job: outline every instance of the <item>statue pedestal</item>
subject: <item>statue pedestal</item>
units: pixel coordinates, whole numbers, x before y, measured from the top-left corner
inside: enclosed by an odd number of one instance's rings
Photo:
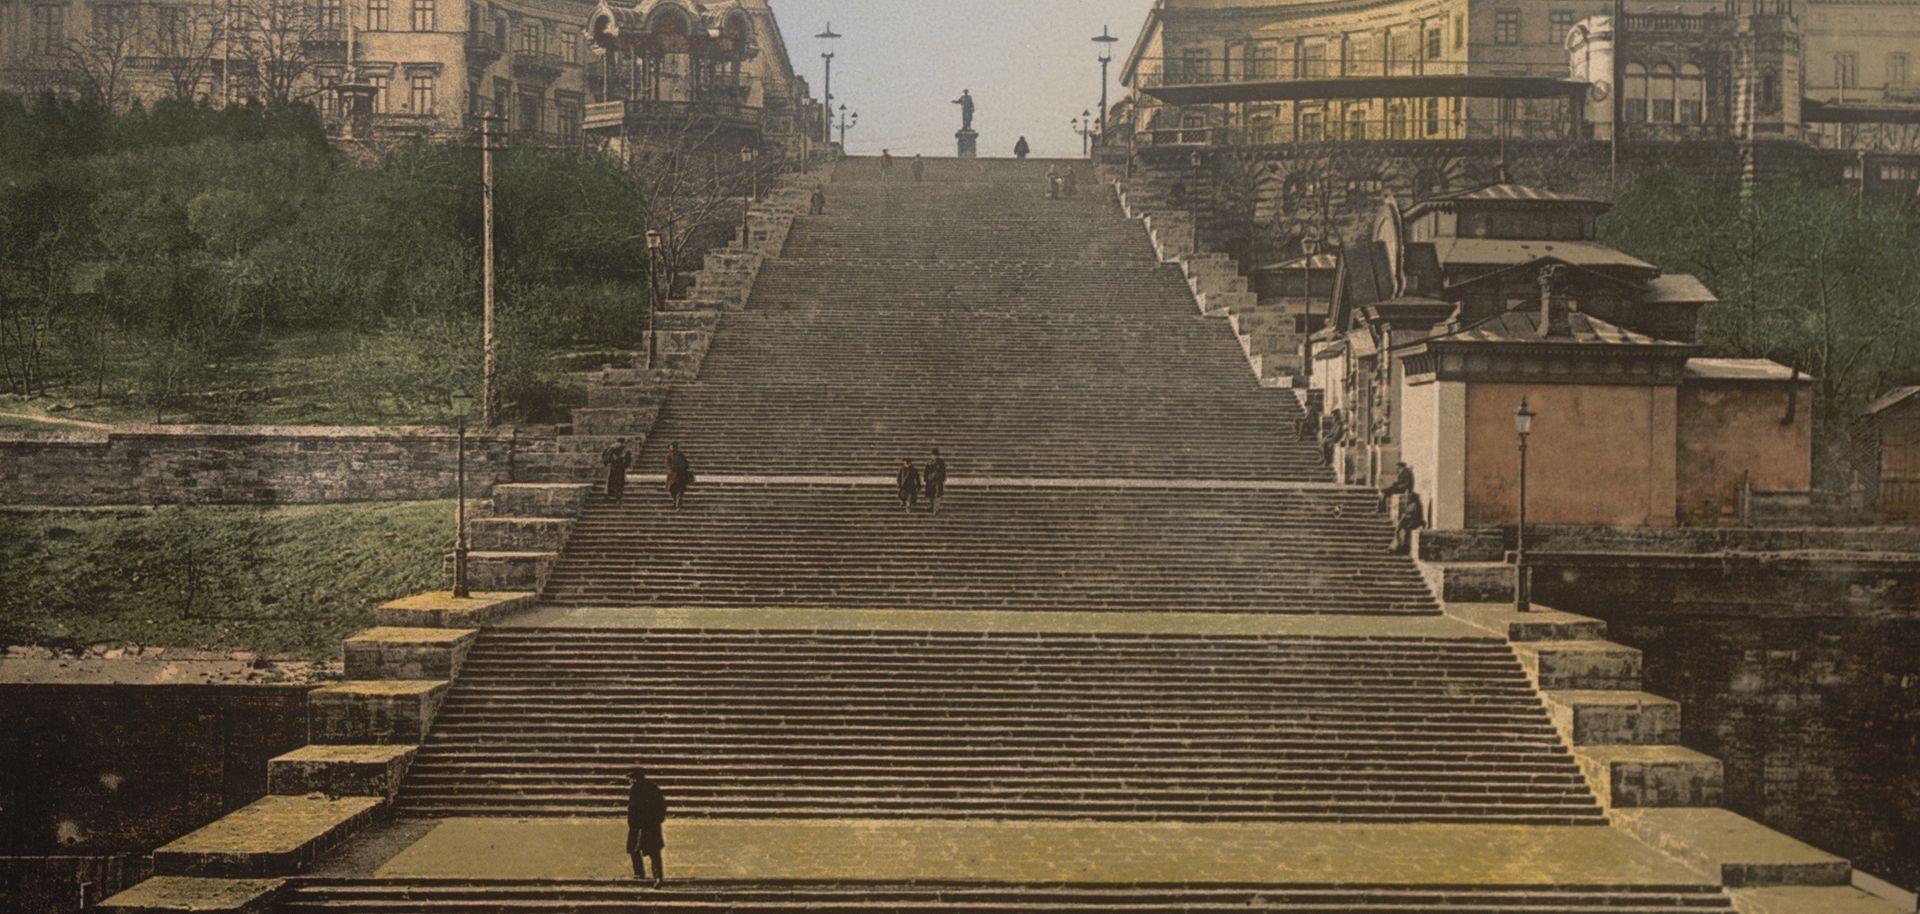
[[[958,146],[958,157],[964,159],[978,158],[977,143],[979,134],[975,130],[963,128],[955,134]]]

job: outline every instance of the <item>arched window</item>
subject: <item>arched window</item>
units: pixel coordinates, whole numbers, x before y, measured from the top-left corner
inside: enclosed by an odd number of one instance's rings
[[[1672,123],[1676,121],[1676,78],[1672,68],[1664,64],[1659,64],[1652,68],[1648,78],[1649,94],[1651,103],[1650,120],[1659,123]]]
[[[1759,78],[1759,84],[1756,90],[1758,114],[1765,116],[1778,115],[1781,111],[1781,81],[1779,71],[1773,67],[1762,68]]]
[[[683,36],[690,34],[692,26],[684,12],[672,6],[662,6],[655,10],[648,23],[648,31],[653,33]]]
[[[1706,96],[1704,71],[1698,66],[1690,63],[1682,66],[1678,84],[1678,95],[1679,119],[1682,124],[1700,124],[1705,122],[1705,103]]]
[[[1625,69],[1625,84],[1623,88],[1623,119],[1630,123],[1645,122],[1648,118],[1648,79],[1645,67],[1637,63],[1629,63]]]

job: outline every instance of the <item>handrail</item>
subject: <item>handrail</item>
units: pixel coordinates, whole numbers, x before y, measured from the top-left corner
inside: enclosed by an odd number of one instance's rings
[[[1509,61],[1380,56],[1308,58],[1297,55],[1290,57],[1231,57],[1207,56],[1143,59],[1136,71],[1136,87],[1144,89],[1213,84],[1302,81],[1350,78],[1412,77],[1487,75],[1565,78],[1569,71],[1566,64],[1517,64]]]

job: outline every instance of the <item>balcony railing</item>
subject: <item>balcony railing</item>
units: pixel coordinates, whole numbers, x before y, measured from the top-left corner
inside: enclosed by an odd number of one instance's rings
[[[478,59],[483,58],[482,65],[498,60],[503,52],[501,41],[495,33],[471,30],[466,33],[464,44],[465,50],[469,57]]]
[[[530,78],[552,79],[558,76],[567,65],[565,61],[560,55],[536,51],[520,50],[513,53],[510,66],[513,75]]]
[[[1138,131],[1137,144],[1142,147],[1181,147],[1282,145],[1380,142],[1437,143],[1487,141],[1561,141],[1569,138],[1571,126],[1566,118],[1505,120],[1472,118],[1463,121],[1443,120],[1436,130],[1428,130],[1429,123],[1420,119],[1351,119],[1334,122],[1291,122],[1260,126],[1200,126],[1149,128]]]
[[[1286,58],[1243,57],[1192,57],[1188,58],[1149,58],[1142,61],[1137,72],[1136,85],[1143,89],[1179,86],[1236,83],[1298,82],[1330,79],[1467,75],[1471,71],[1467,61],[1410,57]],[[1541,73],[1524,75],[1564,76],[1567,68],[1562,65],[1549,68],[1537,68]]]
[[[603,130],[652,124],[688,122],[713,126],[757,131],[762,129],[762,110],[738,103],[650,100],[614,100],[587,104],[585,109],[584,128],[588,130]]]

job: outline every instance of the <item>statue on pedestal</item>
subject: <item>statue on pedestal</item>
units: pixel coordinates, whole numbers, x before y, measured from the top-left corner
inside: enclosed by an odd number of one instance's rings
[[[971,131],[975,110],[975,103],[970,94],[970,90],[963,90],[962,96],[951,103],[961,106],[962,117],[963,121],[962,131]]]

